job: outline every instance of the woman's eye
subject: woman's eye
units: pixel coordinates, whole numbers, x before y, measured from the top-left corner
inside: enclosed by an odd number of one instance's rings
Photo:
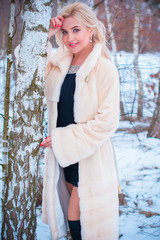
[[[63,35],[67,33],[67,31],[63,30],[62,33]]]
[[[76,28],[72,31],[75,32],[79,32],[80,30],[81,29],[76,29]]]

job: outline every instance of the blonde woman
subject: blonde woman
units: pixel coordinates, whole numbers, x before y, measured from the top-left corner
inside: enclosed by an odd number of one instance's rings
[[[50,225],[52,239],[59,239],[65,235],[69,228],[73,240],[118,240],[118,180],[111,137],[118,125],[119,117],[119,79],[117,70],[110,59],[109,52],[106,46],[105,30],[104,26],[97,18],[94,12],[85,4],[78,2],[63,8],[57,17],[51,19],[50,37],[55,35],[59,47],[54,54],[49,46],[49,49],[46,70],[46,74],[45,95],[47,102],[49,124],[48,136],[40,145],[46,147],[44,184],[43,197],[43,221]]]

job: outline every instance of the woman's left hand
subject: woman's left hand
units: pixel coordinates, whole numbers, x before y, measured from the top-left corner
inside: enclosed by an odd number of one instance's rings
[[[41,142],[40,146],[45,147],[47,147],[52,148],[51,137],[52,136],[48,136],[48,138],[47,136],[43,142]]]

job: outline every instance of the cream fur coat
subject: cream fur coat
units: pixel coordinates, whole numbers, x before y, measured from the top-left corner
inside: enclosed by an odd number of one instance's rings
[[[83,240],[118,240],[118,180],[114,157],[114,152],[111,140],[111,136],[115,131],[118,125],[119,119],[119,79],[117,70],[113,63],[101,56],[101,44],[96,44],[92,51],[78,71],[76,75],[76,86],[74,100],[74,115],[76,124],[72,124],[62,128],[56,128],[57,114],[57,103],[59,100],[61,86],[71,64],[72,56],[67,49],[60,48],[53,54],[51,53],[47,61],[46,74],[45,95],[47,102],[49,131],[48,133],[52,138],[52,150],[47,147],[45,155],[45,170],[43,196],[42,217],[43,221],[49,224],[53,240],[57,240],[65,235],[68,228],[67,217],[69,195],[66,187],[62,168],[70,165],[79,162],[79,175],[78,192],[80,200],[80,210],[81,234]]]

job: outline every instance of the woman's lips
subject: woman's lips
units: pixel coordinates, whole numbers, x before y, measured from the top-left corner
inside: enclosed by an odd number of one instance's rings
[[[72,48],[73,48],[77,46],[79,44],[77,43],[73,43],[68,45]]]

